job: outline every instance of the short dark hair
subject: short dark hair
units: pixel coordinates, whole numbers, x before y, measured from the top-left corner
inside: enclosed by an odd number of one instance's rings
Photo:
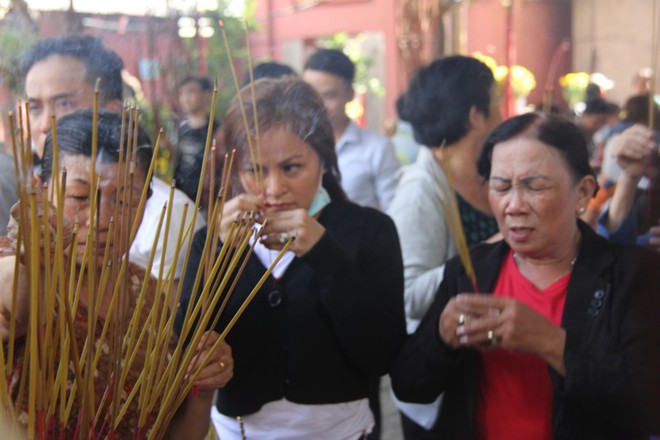
[[[332,199],[346,198],[340,184],[340,174],[336,156],[334,135],[322,100],[311,86],[297,78],[288,76],[278,79],[265,78],[255,81],[253,87],[244,87],[240,92],[243,109],[237,95],[231,102],[224,119],[223,127],[224,145],[229,150],[236,149],[239,160],[248,153],[248,136],[254,137],[255,116],[253,109],[256,105],[256,116],[261,134],[274,127],[282,128],[309,144],[317,153],[325,170],[322,183]],[[248,132],[243,119],[244,115],[247,119]],[[251,100],[254,92],[255,101]]]
[[[603,114],[609,114],[610,108],[605,100],[601,98],[595,98],[586,102],[585,108],[583,113],[588,115]]]
[[[651,107],[649,104],[651,101],[648,93],[631,96],[628,98],[624,105],[623,112],[624,110],[624,120],[628,122],[640,124],[648,126]],[[657,104],[653,101],[652,110],[654,114],[654,121],[660,121],[660,109]]]
[[[74,112],[58,119],[56,125],[57,135],[58,155],[61,157],[69,155],[82,155],[88,157],[92,157],[93,119],[93,110],[87,109]],[[119,162],[122,136],[122,114],[101,109],[98,114],[97,135],[98,142],[97,157],[103,162],[108,163]],[[137,135],[136,166],[147,174],[153,155],[153,150],[150,138],[140,126]],[[52,174],[53,164],[53,146],[52,131],[46,138],[40,178],[45,182],[49,180]],[[123,141],[123,154],[126,155],[128,141],[132,142],[134,134],[129,135],[125,129]]]
[[[343,79],[348,86],[352,86],[355,76],[355,66],[348,56],[341,51],[336,49],[319,49],[308,59],[303,70],[314,70],[329,73],[338,76]]]
[[[197,83],[199,86],[201,91],[207,92],[211,92],[213,89],[213,83],[210,78],[203,76],[187,76],[180,82],[178,87],[180,88],[187,84],[192,83]]]
[[[397,99],[395,104],[397,115],[400,120],[405,122],[409,122],[408,110],[407,108],[405,95],[400,95]]]
[[[285,76],[298,76],[294,69],[287,65],[275,62],[264,62],[254,66],[252,74],[254,81],[264,78],[278,79]],[[248,71],[243,80],[242,87],[250,83],[250,76]]]
[[[477,170],[486,181],[490,178],[493,150],[496,145],[517,137],[526,137],[535,139],[555,149],[561,154],[570,173],[576,182],[587,175],[595,176],[589,162],[588,143],[583,131],[576,125],[565,117],[547,113],[538,112],[525,114],[511,118],[500,124],[490,135],[486,141],[477,163]]]
[[[121,74],[124,64],[120,57],[113,51],[106,48],[98,38],[90,36],[72,35],[64,37],[51,38],[37,42],[24,53],[19,64],[24,78],[35,64],[55,55],[70,57],[78,60],[85,66],[86,72],[85,82],[94,88],[96,84],[96,80],[100,78],[99,102],[102,106],[113,100],[122,100],[123,84]]]
[[[407,117],[413,128],[416,142],[429,147],[436,147],[442,144],[451,145],[464,137],[470,128],[469,114],[472,107],[485,116],[489,116],[491,90],[494,83],[494,77],[490,68],[475,58],[455,55],[438,59],[418,71],[412,79],[402,102]]]

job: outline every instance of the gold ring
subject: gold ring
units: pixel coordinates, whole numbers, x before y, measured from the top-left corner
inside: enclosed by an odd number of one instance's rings
[[[220,368],[223,369],[225,368],[225,365],[223,361],[220,361]]]
[[[467,319],[466,314],[462,313],[458,316],[458,323],[459,325],[463,325],[466,323]]]

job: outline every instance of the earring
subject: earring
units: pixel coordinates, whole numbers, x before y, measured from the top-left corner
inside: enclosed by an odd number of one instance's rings
[[[578,210],[579,214],[583,214],[585,212],[586,208],[584,207],[580,207]]]

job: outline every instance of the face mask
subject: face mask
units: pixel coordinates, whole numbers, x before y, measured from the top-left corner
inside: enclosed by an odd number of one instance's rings
[[[309,215],[313,216],[320,212],[321,210],[331,202],[330,196],[326,190],[322,185],[322,181],[323,171],[320,178],[318,188],[315,196],[308,210]]]

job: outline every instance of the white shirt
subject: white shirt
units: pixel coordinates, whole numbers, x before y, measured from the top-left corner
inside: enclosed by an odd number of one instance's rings
[[[339,168],[342,177],[341,182],[343,188],[350,200],[360,205],[386,210],[387,209],[396,189],[396,181],[395,174],[401,165],[397,158],[393,147],[388,138],[373,132],[360,128],[351,120],[336,145]]]
[[[211,414],[212,421],[221,440],[239,440],[243,438],[254,440],[354,440],[361,439],[373,429],[374,421],[373,416],[369,408],[368,400],[364,398],[355,401],[332,404],[309,405],[296,403],[283,399],[266,403],[258,412],[242,417],[242,427],[245,438],[241,435],[241,427],[236,418],[228,417],[218,412],[217,408],[213,406]]]
[[[154,242],[163,208],[169,202],[170,185],[155,177],[152,180],[152,195],[147,200],[143,218],[129,252],[129,260],[143,268],[147,268],[150,255],[154,246]],[[181,225],[185,222],[184,229],[184,235],[191,220],[194,207],[194,202],[187,197],[182,191],[175,189],[171,211],[171,217],[168,234],[167,247],[164,259],[162,259],[165,236],[166,217],[163,218],[160,234],[156,243],[156,249],[151,271],[152,276],[158,278],[161,265],[163,262],[163,279],[167,277],[168,271],[174,260],[178,237]],[[206,223],[204,217],[198,213],[193,230],[182,245],[174,275],[175,280],[181,277],[184,257],[188,244],[188,240],[192,239],[194,233],[203,227]],[[184,205],[188,204],[187,217],[183,219]]]

